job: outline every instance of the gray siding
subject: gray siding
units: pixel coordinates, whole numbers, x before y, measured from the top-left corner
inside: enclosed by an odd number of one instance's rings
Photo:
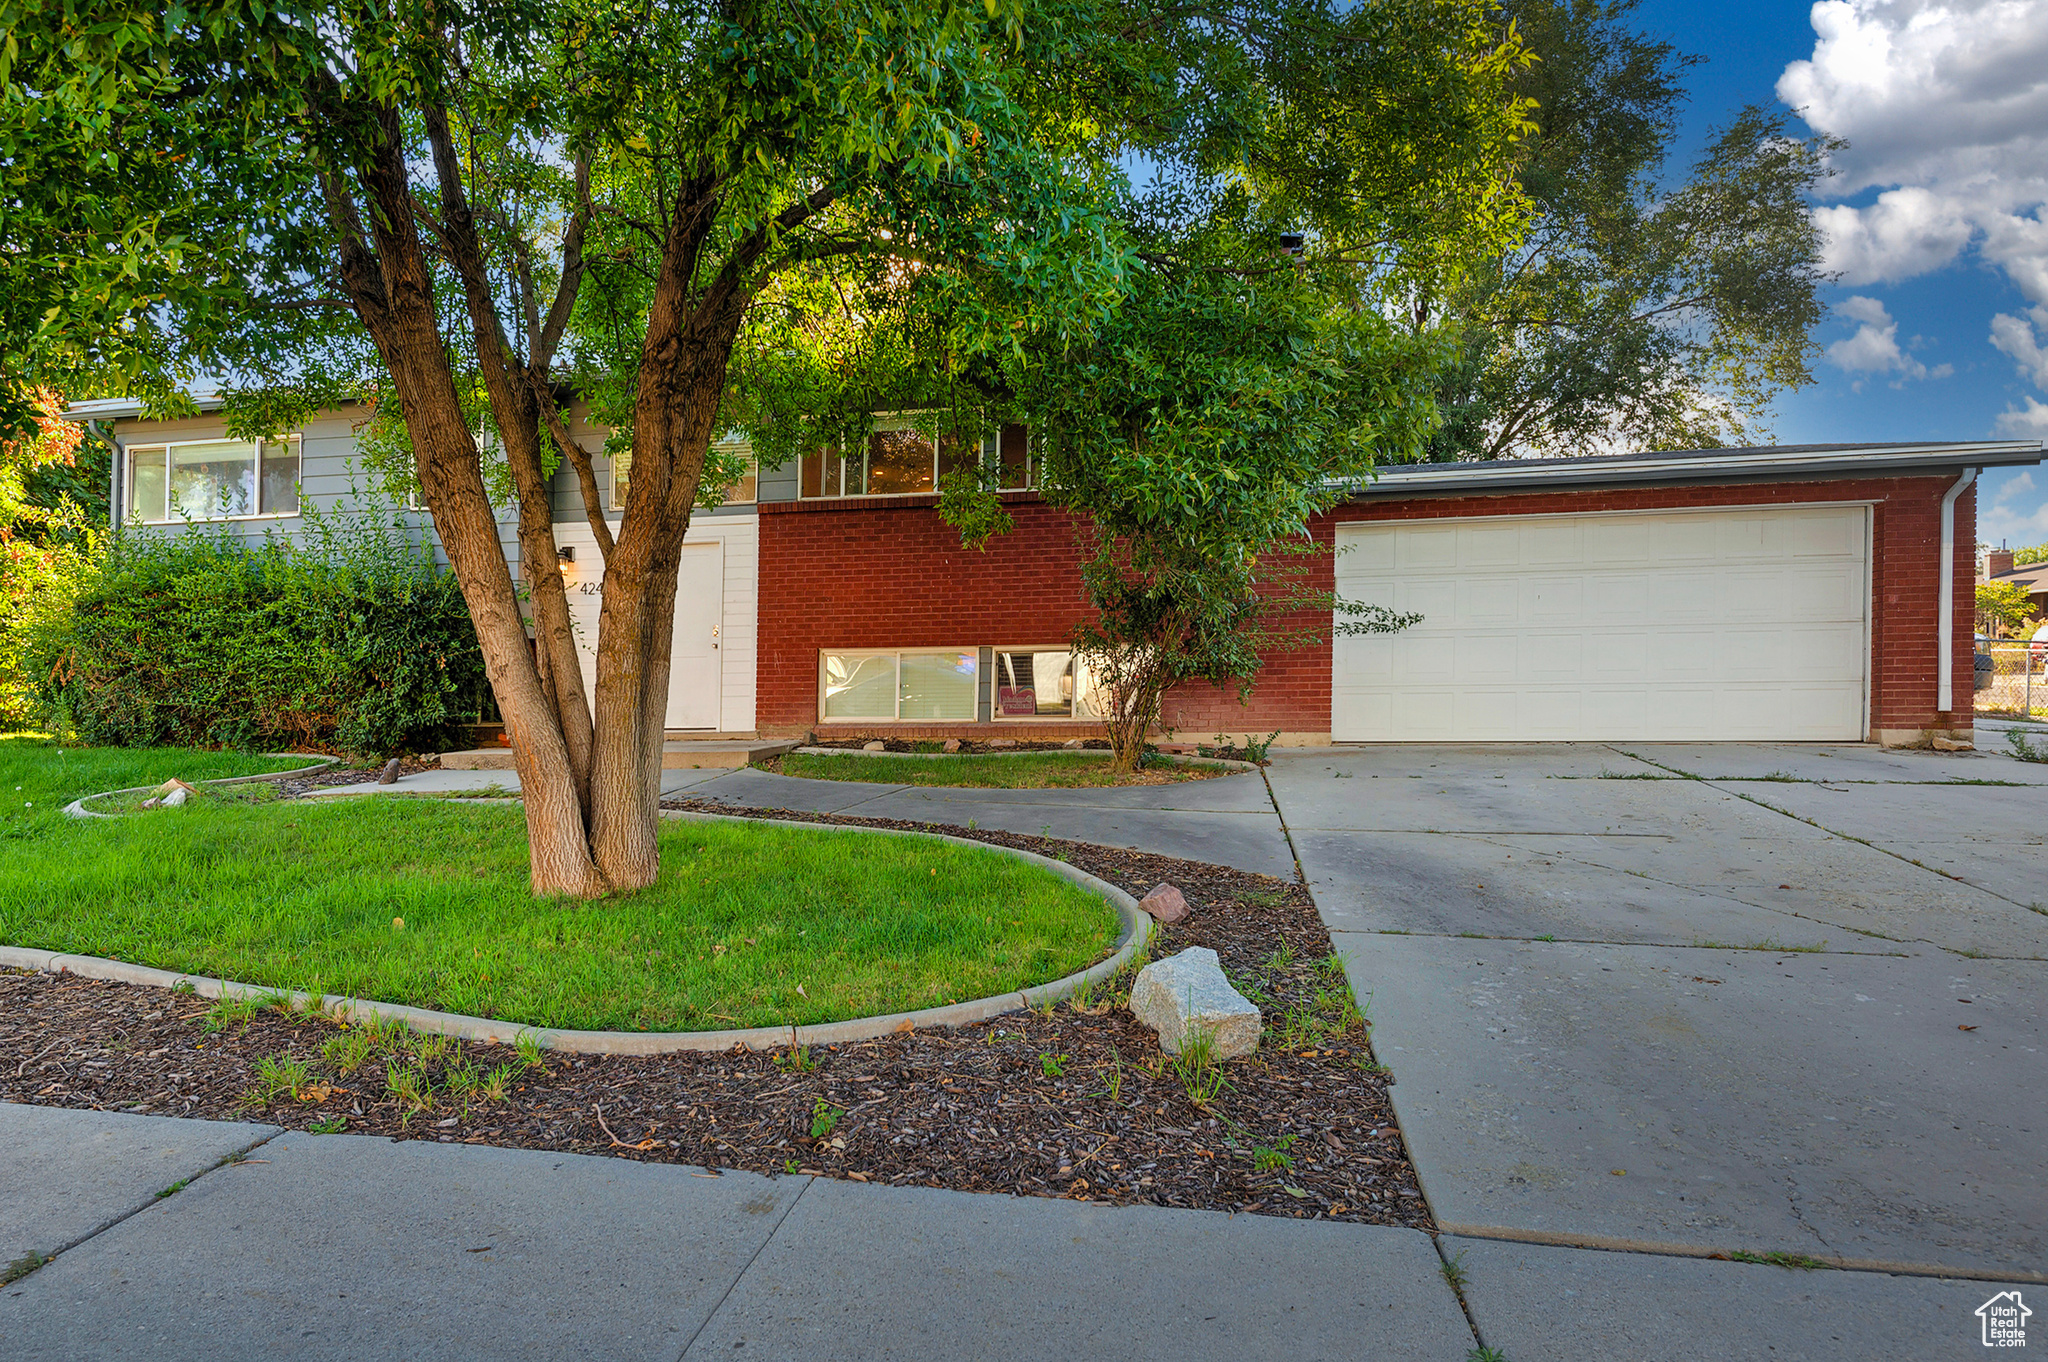
[[[772,468],[764,467],[759,470],[757,497],[760,502],[797,501],[799,489],[797,460],[792,459]]]
[[[159,533],[227,533],[253,546],[273,535],[298,541],[309,533],[305,509],[330,519],[371,511],[389,517],[421,540],[433,545],[437,560],[445,563],[427,511],[392,504],[372,477],[357,466],[354,423],[364,415],[358,408],[320,414],[295,433],[300,437],[300,514],[155,524],[149,530]],[[128,516],[128,449],[161,443],[226,438],[225,418],[215,414],[167,421],[125,420],[111,423],[117,447],[112,492],[121,516]],[[517,571],[516,518],[509,507],[500,513],[500,539]]]

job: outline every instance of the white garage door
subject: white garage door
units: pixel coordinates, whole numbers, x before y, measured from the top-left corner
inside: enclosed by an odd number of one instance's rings
[[[1338,741],[1735,740],[1858,740],[1864,736],[1867,657],[1867,508],[1813,508],[1364,523],[1338,526],[1336,580],[1339,596],[1423,614],[1422,622],[1401,633],[1334,640],[1333,737]]]

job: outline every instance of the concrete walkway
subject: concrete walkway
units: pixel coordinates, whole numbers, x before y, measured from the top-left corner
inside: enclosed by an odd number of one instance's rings
[[[1294,859],[1264,781],[1254,771],[1168,785],[1069,789],[956,789],[793,778],[750,768],[737,770],[669,770],[662,773],[664,795],[684,794],[728,805],[968,826],[1084,841],[1221,864],[1287,879],[1295,878]],[[520,784],[515,771],[433,771],[401,778],[394,786],[351,785],[313,792],[322,798],[387,793],[445,793],[492,788],[515,794]]]
[[[0,1338],[10,1362],[91,1362],[147,1356],[359,1362],[468,1359],[890,1359],[897,1362],[1103,1357],[1117,1359],[1462,1362],[1479,1344],[1429,1238],[1418,1231],[781,1178],[478,1146],[280,1133],[275,1128],[0,1105],[0,1241],[55,1258],[0,1290]],[[1974,1308],[1993,1293],[1985,1283],[1831,1274],[1618,1254],[1595,1255],[1480,1241],[1447,1245],[1461,1260],[1480,1335],[1510,1358],[1949,1358],[1974,1352]]]

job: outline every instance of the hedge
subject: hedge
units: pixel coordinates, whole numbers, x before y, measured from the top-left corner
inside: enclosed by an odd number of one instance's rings
[[[123,532],[113,540],[67,617],[46,623],[35,649],[40,658],[39,697],[46,720],[91,744],[223,746],[246,750],[313,748],[368,754],[447,748],[488,702],[480,650],[456,581],[422,546],[368,518],[330,523],[313,516],[300,541],[272,537],[253,547],[227,534]]]

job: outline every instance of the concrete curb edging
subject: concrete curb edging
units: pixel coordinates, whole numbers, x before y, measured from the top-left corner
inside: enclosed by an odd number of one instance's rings
[[[222,778],[198,782],[202,786],[224,785],[257,782],[277,782],[328,769],[340,763],[342,757],[330,756],[313,761],[307,765],[280,772],[261,773],[247,776]],[[127,816],[123,814],[97,812],[84,807],[87,802],[107,798],[115,795],[146,792],[159,787],[145,786],[97,792],[72,801],[62,812],[74,818],[94,818],[109,819]],[[285,753],[263,753],[265,757],[282,759],[311,754]]]
[[[252,985],[84,955],[0,945],[0,966],[172,989],[186,987],[198,997],[283,998],[300,1007],[316,1003],[325,1011],[358,1021],[368,1018],[402,1021],[416,1031],[511,1045],[528,1035],[545,1048],[572,1053],[631,1055],[776,1049],[803,1045],[850,1043],[923,1028],[958,1026],[1056,1001],[1115,976],[1149,940],[1153,922],[1132,896],[1072,865],[1025,851],[943,834],[747,818],[664,810],[661,816],[689,821],[759,823],[816,831],[933,838],[1010,856],[1035,864],[1107,899],[1117,912],[1123,928],[1112,955],[1082,971],[1033,988],[924,1010],[816,1024],[693,1032],[586,1031],[538,1027],[390,1003]],[[115,817],[85,812],[86,817]]]
[[[1113,754],[1103,749],[1065,749],[967,753],[921,753],[869,752],[853,749],[801,746],[794,749],[794,754],[837,757],[873,757],[913,760],[933,760],[962,757],[1009,759],[1073,755],[1110,758]],[[1171,753],[1155,753],[1152,758],[1179,765],[1195,765],[1220,767],[1233,772],[1250,771],[1262,769],[1252,763],[1220,758]]]

